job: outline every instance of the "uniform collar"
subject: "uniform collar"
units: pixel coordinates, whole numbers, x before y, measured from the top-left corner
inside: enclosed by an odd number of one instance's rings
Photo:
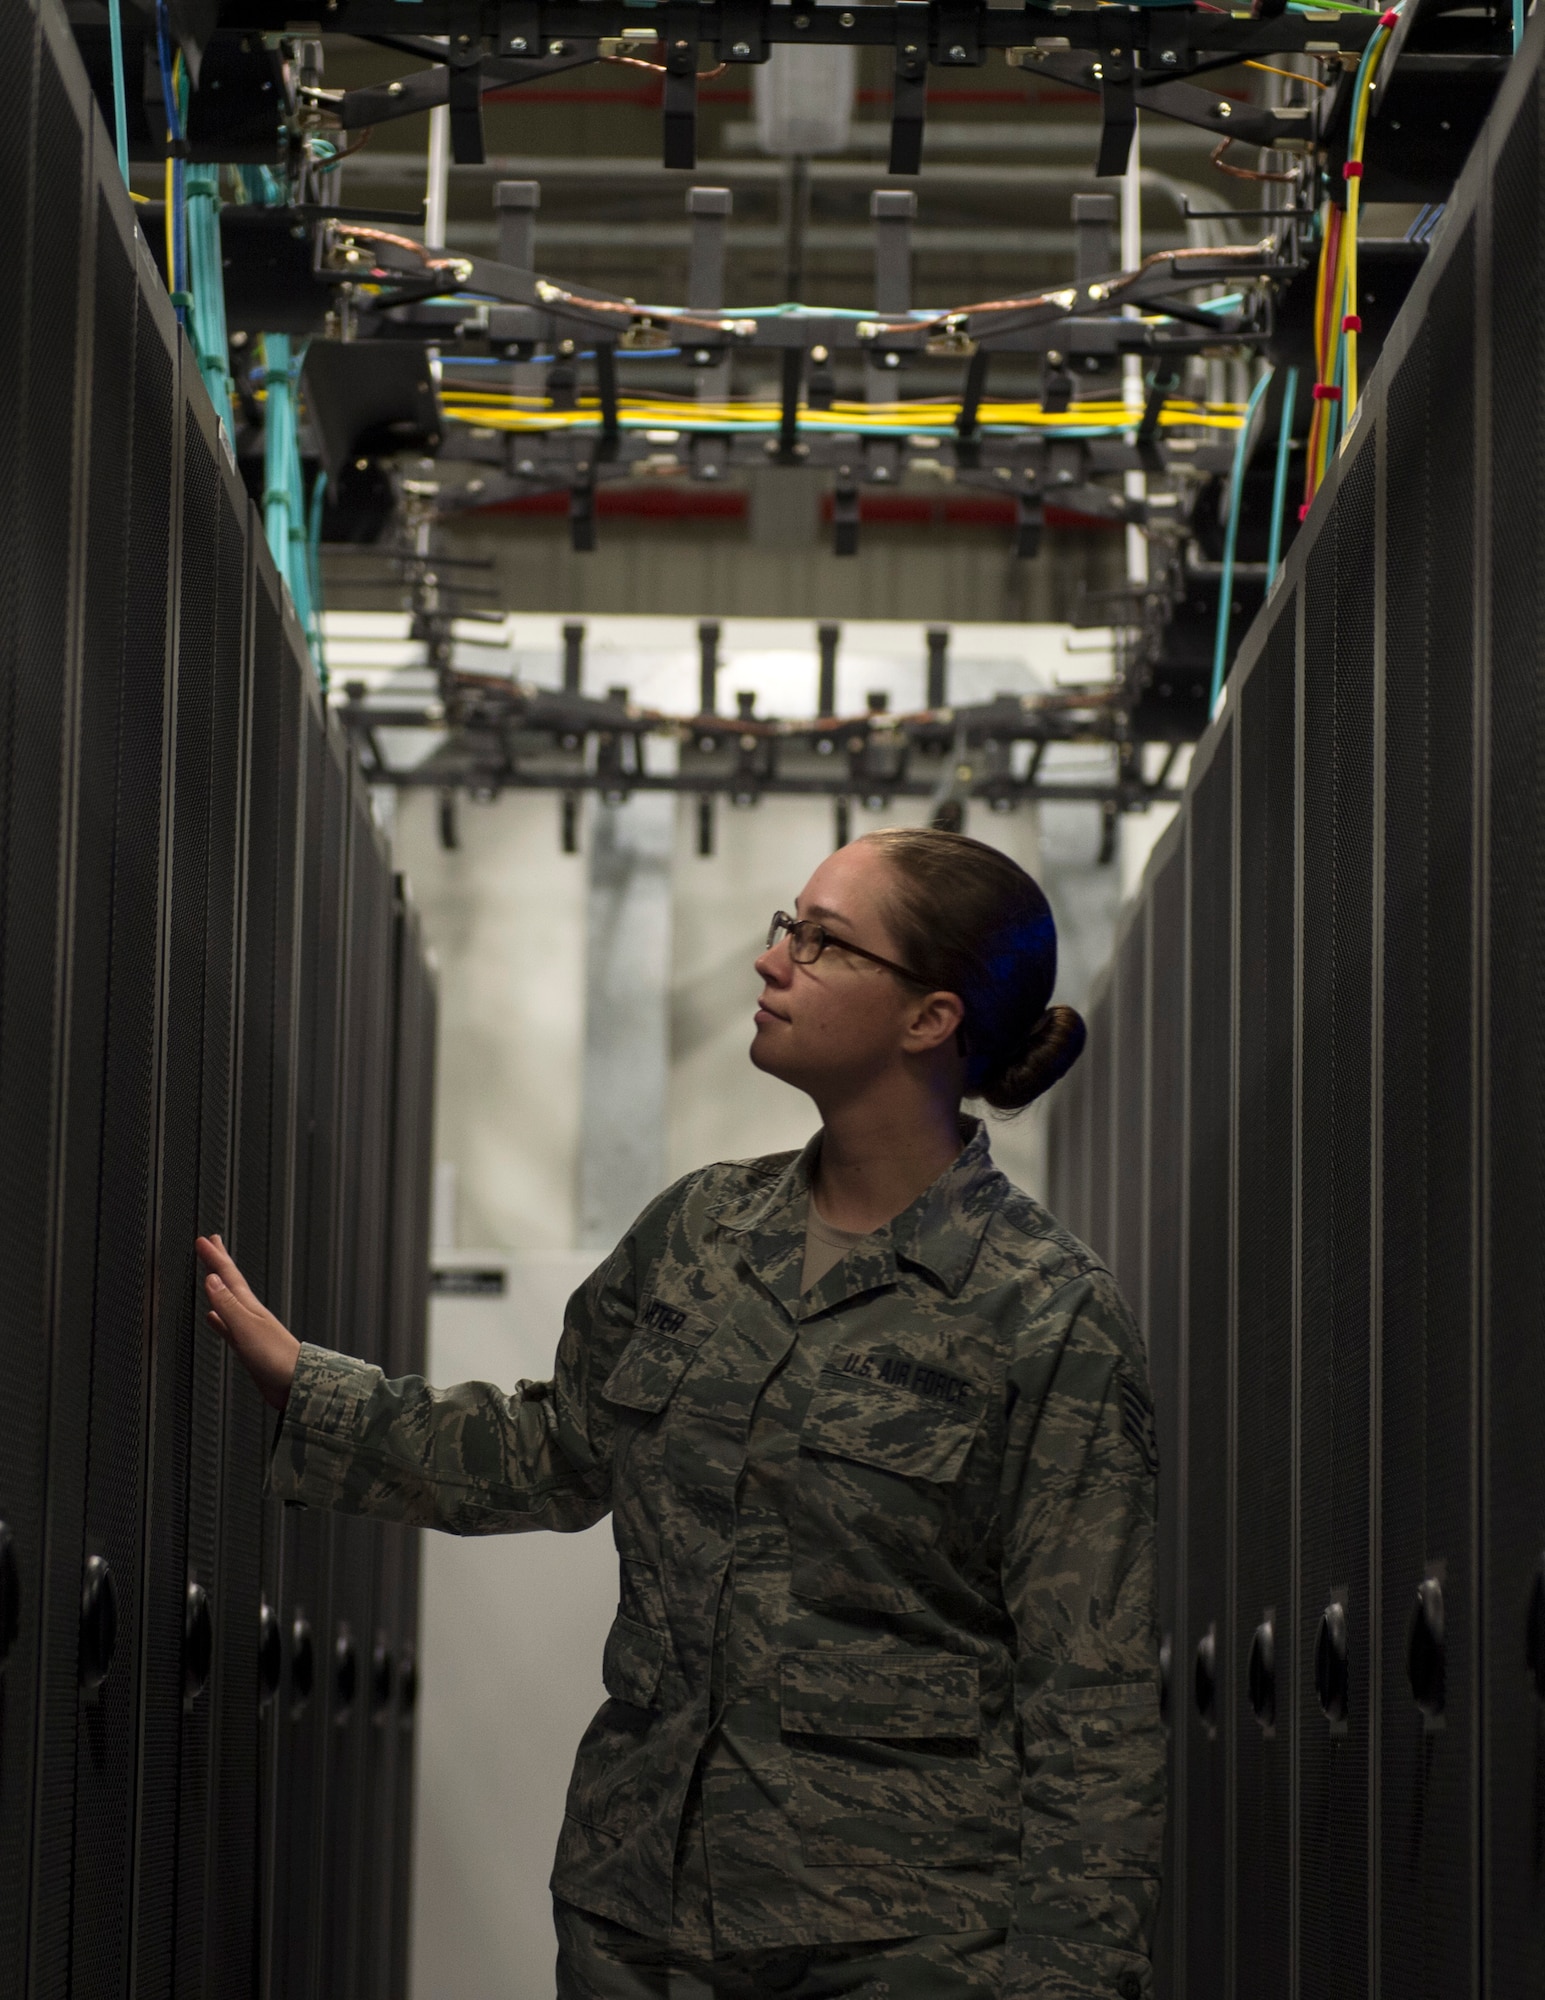
[[[897,1260],[928,1270],[952,1297],[958,1294],[972,1268],[988,1220],[999,1205],[1008,1183],[992,1162],[986,1129],[981,1120],[962,1118],[964,1150],[910,1206],[829,1272],[807,1295],[800,1292],[811,1181],[821,1137],[817,1133],[775,1178],[738,1200],[732,1198],[718,1211],[720,1224],[744,1238],[744,1252],[753,1270],[796,1318],[804,1319],[857,1295],[895,1283]]]

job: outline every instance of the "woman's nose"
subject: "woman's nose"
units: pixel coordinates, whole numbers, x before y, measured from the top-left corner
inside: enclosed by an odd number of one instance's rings
[[[785,942],[780,939],[777,943],[767,948],[755,961],[754,970],[767,983],[787,983],[790,975],[788,955]]]

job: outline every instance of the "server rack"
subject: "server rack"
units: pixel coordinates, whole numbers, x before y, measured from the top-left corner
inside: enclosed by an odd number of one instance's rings
[[[8,1270],[0,1321],[0,1995],[381,1995],[404,1992],[412,1754],[394,1672],[385,1817],[353,1779],[341,1860],[316,1819],[336,1755],[337,1678],[321,1670],[309,1705],[294,1620],[308,1605],[332,1665],[332,1537],[326,1521],[283,1525],[260,1491],[270,1428],[253,1389],[204,1325],[194,1233],[221,1231],[273,1306],[315,1336],[421,1362],[427,1297],[427,1130],[433,995],[416,929],[394,926],[394,882],[341,736],[327,727],[304,643],[133,215],[61,11],[46,0],[0,9],[0,245],[15,287],[0,328],[0,1232]],[[415,1537],[359,1527],[337,1584],[394,1665],[411,1657],[418,1611]],[[328,1954],[338,1876],[380,1886],[375,1904],[354,1889],[340,1980]],[[360,1007],[346,1012],[344,980],[358,959]]]
[[[1545,961],[1545,559],[1541,525],[1545,429],[1545,129],[1541,103],[1545,21],[1533,19],[1327,482],[1249,637],[1091,1015],[1124,1010],[1132,936],[1148,924],[1150,971],[1145,1160],[1150,1205],[1142,1292],[1162,1449],[1160,1605],[1174,1604],[1170,1714],[1176,1734],[1167,1925],[1159,1936],[1158,1984],[1177,1994],[1523,1996],[1545,1985],[1545,1457],[1538,1445],[1545,1400],[1545,1061],[1537,1025]],[[1133,1144],[1135,1067],[1091,1035],[1091,1075],[1051,1109],[1052,1198],[1076,1228],[1111,1209],[1078,1154],[1089,1103],[1114,1094],[1118,1147]],[[1183,1086],[1159,1040],[1177,1007],[1187,1060]],[[1113,1254],[1132,1290],[1117,1193]]]

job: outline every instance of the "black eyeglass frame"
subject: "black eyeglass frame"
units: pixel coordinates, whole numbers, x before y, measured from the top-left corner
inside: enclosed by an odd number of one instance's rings
[[[789,934],[794,963],[814,964],[827,947],[835,947],[872,962],[927,991],[933,984],[909,969],[831,932],[817,920],[797,918],[780,909],[775,912],[769,926],[766,949],[772,949],[781,933]],[[795,949],[795,933],[813,934],[819,940],[813,953],[807,958],[799,957]]]

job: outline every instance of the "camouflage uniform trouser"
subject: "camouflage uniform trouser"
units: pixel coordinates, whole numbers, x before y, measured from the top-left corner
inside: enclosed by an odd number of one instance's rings
[[[558,1943],[557,2000],[1000,2000],[1006,1934],[1002,1931],[951,1934],[860,1944],[758,1951],[705,1962],[691,1962],[623,1927],[555,1899],[555,1923]]]

